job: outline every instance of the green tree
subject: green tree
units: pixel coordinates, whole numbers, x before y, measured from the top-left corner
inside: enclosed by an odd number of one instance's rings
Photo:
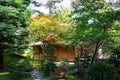
[[[23,3],[27,5],[29,5],[31,0],[22,0]]]
[[[111,6],[113,8],[117,10],[120,10],[120,0],[109,0],[108,2]]]
[[[73,32],[71,35],[72,41],[76,46],[76,44],[83,47],[91,48],[90,49],[92,54],[92,58],[91,63],[93,63],[98,54],[98,51],[101,47],[102,45],[103,50],[108,49],[108,47],[106,46],[110,46],[113,40],[112,40],[114,36],[114,40],[115,38],[119,38],[117,37],[119,36],[115,37],[116,35],[111,33],[115,30],[113,29],[115,29],[113,25],[117,22],[119,23],[120,17],[120,11],[116,10],[113,9],[110,4],[107,3],[103,0],[75,0],[75,2],[73,2],[73,10],[72,14],[73,20],[75,24],[76,25],[72,28]],[[120,26],[115,26],[118,28],[120,28]],[[115,31],[118,32],[118,30]],[[115,43],[114,45],[116,45]],[[108,51],[110,50],[106,50]],[[118,33],[117,34],[118,36]]]
[[[49,9],[49,15],[52,15],[52,11],[54,10],[56,2],[57,3],[59,3],[63,1],[64,0],[51,0],[47,1],[47,4],[46,4]]]
[[[64,24],[69,25],[67,24],[71,25],[71,21],[70,23],[71,17],[70,16],[71,12],[69,8],[59,7],[55,7],[52,13],[53,13],[53,18],[57,19],[59,21]]]
[[[3,61],[3,57],[4,53],[16,53],[23,49],[27,46],[28,43],[26,35],[27,36],[29,34],[29,30],[25,27],[28,25],[28,15],[26,9],[25,11],[25,7],[22,3],[21,0],[0,0],[0,68],[3,68],[4,64]]]
[[[66,32],[68,28],[68,24],[67,26],[65,25],[61,25],[61,24],[57,19],[46,16],[43,16],[39,17],[31,18],[31,23],[29,27],[31,31],[30,37],[30,41],[33,42],[35,42],[47,40],[52,40],[53,39],[55,41],[61,41],[61,38],[60,40],[59,34],[66,35],[67,32]]]

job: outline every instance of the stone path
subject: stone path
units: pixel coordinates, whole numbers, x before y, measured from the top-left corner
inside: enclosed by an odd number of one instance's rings
[[[35,80],[46,80],[48,79],[43,79],[42,77],[37,70],[35,70],[31,72],[32,79]]]
[[[47,79],[43,79],[39,72],[36,70],[30,72],[32,77],[32,80],[49,80]],[[60,80],[66,80],[64,79],[57,79]]]

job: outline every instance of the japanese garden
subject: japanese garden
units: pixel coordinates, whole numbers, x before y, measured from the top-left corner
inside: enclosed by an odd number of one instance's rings
[[[120,0],[0,0],[0,80],[120,80]]]

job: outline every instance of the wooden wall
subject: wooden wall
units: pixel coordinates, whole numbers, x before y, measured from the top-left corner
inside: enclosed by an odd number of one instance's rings
[[[67,46],[56,45],[54,46],[55,48],[54,54],[57,58],[56,62],[57,61],[61,61],[59,60],[67,59],[69,61],[73,61],[75,56],[75,51],[68,48]],[[36,60],[40,60],[42,57],[42,48],[41,50],[40,46],[33,46],[33,59]]]
[[[56,48],[54,53],[55,55],[56,57],[57,55],[57,61],[64,60],[62,59],[67,59],[69,61],[73,61],[75,56],[74,52],[75,51],[70,49],[66,46],[62,46],[58,45],[54,47]]]

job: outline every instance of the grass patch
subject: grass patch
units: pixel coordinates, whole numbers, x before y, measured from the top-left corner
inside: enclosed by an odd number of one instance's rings
[[[17,54],[13,54],[5,53],[3,58],[4,60],[4,66],[5,68],[1,70],[0,71],[0,80],[32,80],[31,77],[31,75],[27,73],[11,73],[6,70],[6,68],[9,66],[7,65],[19,63],[21,60],[26,59],[29,57],[27,56],[28,55],[24,56],[20,54],[21,55]],[[26,63],[26,65],[27,65],[27,64]]]
[[[0,80],[32,80],[31,75],[27,73],[10,73],[4,70],[0,70]]]
[[[4,54],[4,66],[6,66],[12,63],[12,64],[15,63],[19,62],[21,59],[25,59],[26,57],[16,54],[8,54],[10,53],[6,54],[8,53]]]
[[[32,80],[31,77],[31,75],[26,73],[11,73],[4,69],[3,69],[1,70],[0,71],[0,80]],[[18,62],[22,60],[22,59],[26,59],[26,57],[16,54],[8,54],[10,53],[6,54],[8,53],[4,54],[4,63],[5,69],[9,64],[13,64]]]
[[[0,72],[0,76],[7,75],[10,73],[8,72]]]
[[[8,78],[9,72],[8,72],[4,70],[0,70],[0,80],[8,80]]]

